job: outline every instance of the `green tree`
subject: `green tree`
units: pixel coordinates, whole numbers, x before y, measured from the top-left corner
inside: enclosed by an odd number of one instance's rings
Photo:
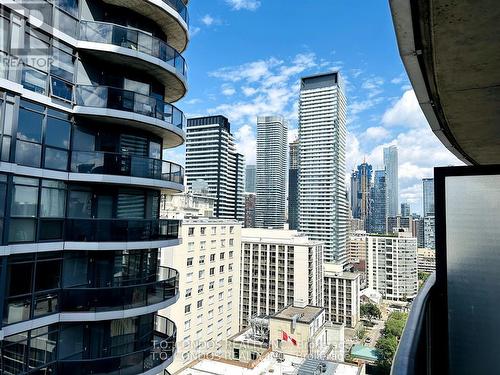
[[[373,318],[375,318],[380,319],[381,315],[381,312],[377,305],[376,305],[372,303],[365,303],[360,306],[360,313],[362,317],[366,317],[371,322]]]
[[[376,344],[376,348],[378,352],[378,358],[376,362],[377,367],[381,374],[390,374],[392,363],[393,358],[396,352],[398,344],[398,340],[397,337],[391,335],[385,336],[385,335],[380,337]]]
[[[402,312],[392,312],[389,316],[385,324],[383,332],[384,336],[394,336],[399,339],[402,335],[406,322],[407,318],[407,314]]]
[[[357,338],[361,340],[365,337],[366,333],[366,328],[363,326],[361,326],[356,332],[356,334]]]

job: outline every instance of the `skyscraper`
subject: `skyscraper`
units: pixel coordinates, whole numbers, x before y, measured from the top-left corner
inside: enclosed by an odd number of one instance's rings
[[[398,216],[398,202],[399,198],[398,177],[398,150],[396,146],[389,146],[391,147],[384,148],[383,151],[384,164],[386,172],[386,207],[388,216]]]
[[[348,221],[348,204],[345,192],[346,102],[343,80],[338,72],[329,73],[301,78],[299,113],[299,171],[299,228],[313,240],[318,240],[324,242],[324,258],[326,262],[336,262],[345,263],[347,259],[346,250],[346,241]]]
[[[401,203],[401,216],[404,217],[410,217],[411,215],[411,208],[409,203]]]
[[[159,374],[173,359],[177,331],[174,323],[156,312],[173,304],[179,297],[178,285],[179,275],[170,262],[159,265],[159,249],[178,245],[179,220],[159,219],[160,193],[171,194],[183,191],[183,167],[162,159],[163,151],[182,145],[185,139],[185,116],[172,103],[183,97],[186,91],[186,65],[182,54],[188,42],[188,16],[185,2],[137,1],[96,1],[1,1],[2,66],[0,73],[1,153],[0,191],[1,243],[0,302],[0,373],[4,375],[41,374]]]
[[[287,125],[282,116],[259,116],[257,119],[257,173],[256,196],[255,223],[256,227],[282,229],[285,223],[286,191],[287,151],[288,144],[287,139],[288,132]]]
[[[295,230],[298,229],[298,207],[299,203],[298,190],[299,157],[299,143],[298,139],[289,144],[290,149],[289,160],[288,193],[288,217],[289,229]]]
[[[372,166],[365,162],[358,166],[357,175],[356,181],[358,185],[357,189],[356,210],[354,217],[360,219],[366,229],[368,226],[368,219],[370,208],[370,191],[372,182]]]
[[[234,138],[231,132],[229,120],[222,115],[212,116],[189,119],[187,123],[186,148],[186,179],[188,188],[192,190],[197,181],[202,180],[208,185],[209,194],[216,198],[214,210],[214,216],[220,218],[244,220],[244,159],[243,155],[237,153]]]
[[[385,170],[376,170],[374,176],[374,184],[372,189],[371,200],[371,206],[370,227],[368,230],[369,232],[382,234],[386,233],[386,220],[387,216],[386,209],[386,179]]]
[[[434,179],[432,178],[425,178],[422,180],[423,188],[423,216],[425,217],[430,215],[434,215],[435,211],[434,206]]]
[[[255,193],[256,191],[256,165],[246,165],[245,174],[245,192],[250,193]]]
[[[359,182],[359,173],[357,170],[353,170],[351,174],[350,181],[350,206],[351,210],[352,218],[357,219],[359,219],[360,206],[360,202],[358,194]]]

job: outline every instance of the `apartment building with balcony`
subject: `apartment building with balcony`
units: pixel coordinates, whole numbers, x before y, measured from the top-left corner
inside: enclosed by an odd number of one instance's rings
[[[183,191],[183,167],[162,159],[163,151],[181,145],[185,140],[183,112],[172,105],[186,93],[186,64],[181,54],[188,43],[187,1],[141,1],[95,0],[41,1],[26,2],[1,1],[0,9],[1,42],[0,87],[0,203],[1,226],[0,235],[0,295],[4,305],[0,312],[0,374],[158,374],[173,360],[177,329],[171,320],[157,315],[157,311],[173,304],[178,298],[178,272],[169,265],[159,265],[159,249],[177,245],[179,221],[159,219],[160,193],[171,194]]]
[[[240,328],[247,327],[251,318],[262,315],[269,316],[295,302],[308,304],[317,306],[321,305],[323,289],[323,253],[323,246],[321,242],[312,240],[296,231],[253,228],[243,228],[242,235],[240,314]]]
[[[367,272],[368,288],[372,289],[381,293],[384,299],[398,301],[406,301],[413,298],[417,295],[418,289],[417,254],[417,239],[411,236],[411,232],[402,229],[390,235],[369,235],[367,238]]]
[[[241,223],[231,219],[184,218],[180,231],[182,242],[179,246],[162,249],[161,263],[170,265],[179,271],[179,287],[180,293],[178,302],[159,313],[172,319],[177,327],[177,351],[174,361],[168,368],[169,373],[174,373],[205,355],[223,356],[226,340],[238,332],[240,259],[241,249]]]

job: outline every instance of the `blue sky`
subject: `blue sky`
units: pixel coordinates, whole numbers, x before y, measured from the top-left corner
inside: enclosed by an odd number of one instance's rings
[[[339,69],[346,82],[348,105],[347,177],[351,170],[365,158],[376,169],[382,166],[382,148],[390,144],[398,144],[400,163],[400,202],[411,202],[413,212],[421,212],[421,177],[432,177],[432,166],[456,165],[460,162],[441,145],[431,132],[415,98],[399,56],[389,8],[388,0],[193,0],[189,2],[191,40],[185,55],[189,68],[188,78],[189,92],[177,105],[189,116],[222,114],[228,117],[240,151],[244,154],[249,164],[255,162],[255,131],[257,115],[282,114],[289,120],[290,140],[296,135],[297,119],[298,84],[300,76]],[[182,161],[183,148],[167,152],[167,158]]]

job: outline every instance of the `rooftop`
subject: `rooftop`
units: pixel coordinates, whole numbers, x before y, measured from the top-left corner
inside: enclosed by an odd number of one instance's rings
[[[230,338],[229,340],[233,342],[243,343],[256,346],[268,347],[269,345],[262,341],[258,340],[254,337],[252,336],[251,332],[251,328],[249,328],[239,332],[235,335]]]
[[[282,244],[297,245],[312,246],[322,244],[322,242],[310,240],[306,235],[299,233],[295,230],[275,229],[251,228],[242,228],[242,242],[260,242],[274,244]]]
[[[309,324],[325,309],[321,307],[312,306],[308,305],[303,307],[290,306],[286,307],[274,315],[271,319],[279,319],[292,320],[294,316],[298,315],[299,317],[296,322]]]
[[[334,272],[325,270],[324,275],[326,277],[332,277],[349,280],[354,280],[360,277],[361,273],[357,272]]]
[[[191,367],[180,372],[179,375],[250,375],[273,374],[296,374],[298,369],[307,361],[303,358],[288,355],[284,355],[284,362],[278,362],[274,352],[270,352],[254,369],[249,369],[228,363],[205,359],[202,360]],[[327,361],[329,371],[325,374],[332,375],[357,375],[359,369],[357,366],[343,363],[335,363]]]

